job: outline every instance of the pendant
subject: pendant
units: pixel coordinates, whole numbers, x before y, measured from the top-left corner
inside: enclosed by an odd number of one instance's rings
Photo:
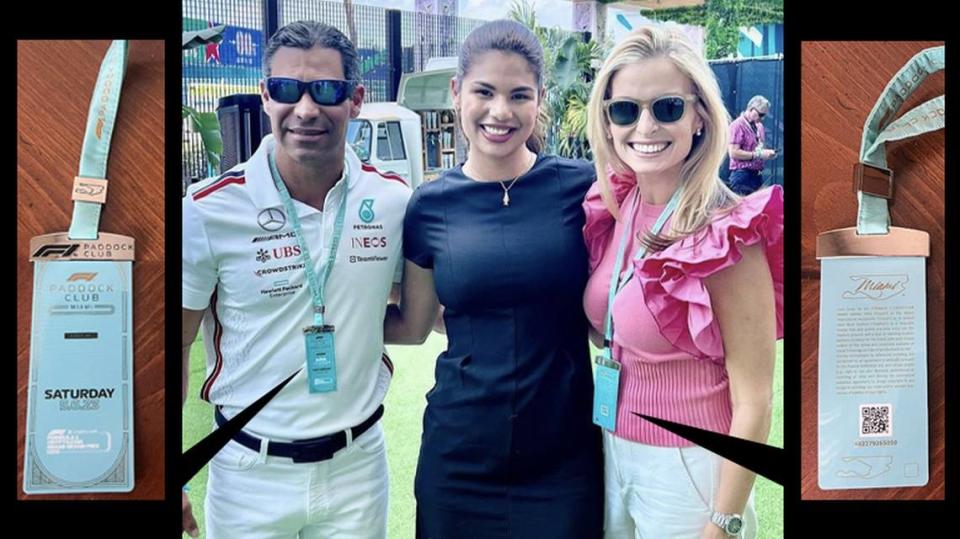
[[[502,201],[503,202],[503,206],[505,207],[509,206],[510,202],[509,194],[505,190],[504,195]]]

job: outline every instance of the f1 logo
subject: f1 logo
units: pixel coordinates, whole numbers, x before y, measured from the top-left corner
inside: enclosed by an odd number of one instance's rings
[[[32,256],[38,258],[60,255],[61,258],[68,257],[76,251],[79,245],[77,244],[48,244],[40,247]]]

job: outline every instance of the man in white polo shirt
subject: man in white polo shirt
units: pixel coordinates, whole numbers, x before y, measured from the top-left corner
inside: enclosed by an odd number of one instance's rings
[[[202,322],[208,369],[199,395],[216,406],[218,424],[229,419],[293,373],[300,371],[211,461],[205,504],[207,537],[332,537],[383,538],[386,534],[388,484],[384,437],[379,421],[393,367],[383,352],[383,322],[388,296],[402,257],[402,222],[410,190],[401,178],[364,165],[345,144],[347,124],[359,114],[365,90],[358,82],[357,53],[350,41],[335,28],[316,22],[297,22],[280,29],[266,46],[261,94],[273,131],[250,159],[223,175],[192,186],[183,201],[183,351],[185,396],[190,344]],[[184,494],[184,530],[197,533],[189,502]],[[418,274],[404,277],[416,283]]]

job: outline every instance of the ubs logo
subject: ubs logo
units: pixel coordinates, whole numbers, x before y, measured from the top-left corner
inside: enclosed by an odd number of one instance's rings
[[[301,255],[301,248],[297,245],[293,245],[291,246],[283,246],[274,248],[270,251],[264,249],[260,249],[257,251],[256,260],[261,263],[265,263],[273,259],[279,260],[284,258],[297,257]]]
[[[270,232],[278,231],[286,224],[286,216],[279,208],[269,208],[260,212],[258,216],[258,225],[263,229]]]

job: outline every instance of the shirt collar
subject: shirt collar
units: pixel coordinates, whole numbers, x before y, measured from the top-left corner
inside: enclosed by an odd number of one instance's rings
[[[245,175],[253,202],[260,209],[284,206],[272,178],[267,154],[274,151],[276,144],[273,134],[268,134],[262,140],[258,148],[248,161],[245,168]],[[345,178],[347,187],[353,189],[358,181],[361,170],[361,162],[348,143],[345,148],[345,165],[343,175],[335,184],[331,190],[331,194],[342,188]],[[294,201],[298,206],[309,207],[301,203]]]

